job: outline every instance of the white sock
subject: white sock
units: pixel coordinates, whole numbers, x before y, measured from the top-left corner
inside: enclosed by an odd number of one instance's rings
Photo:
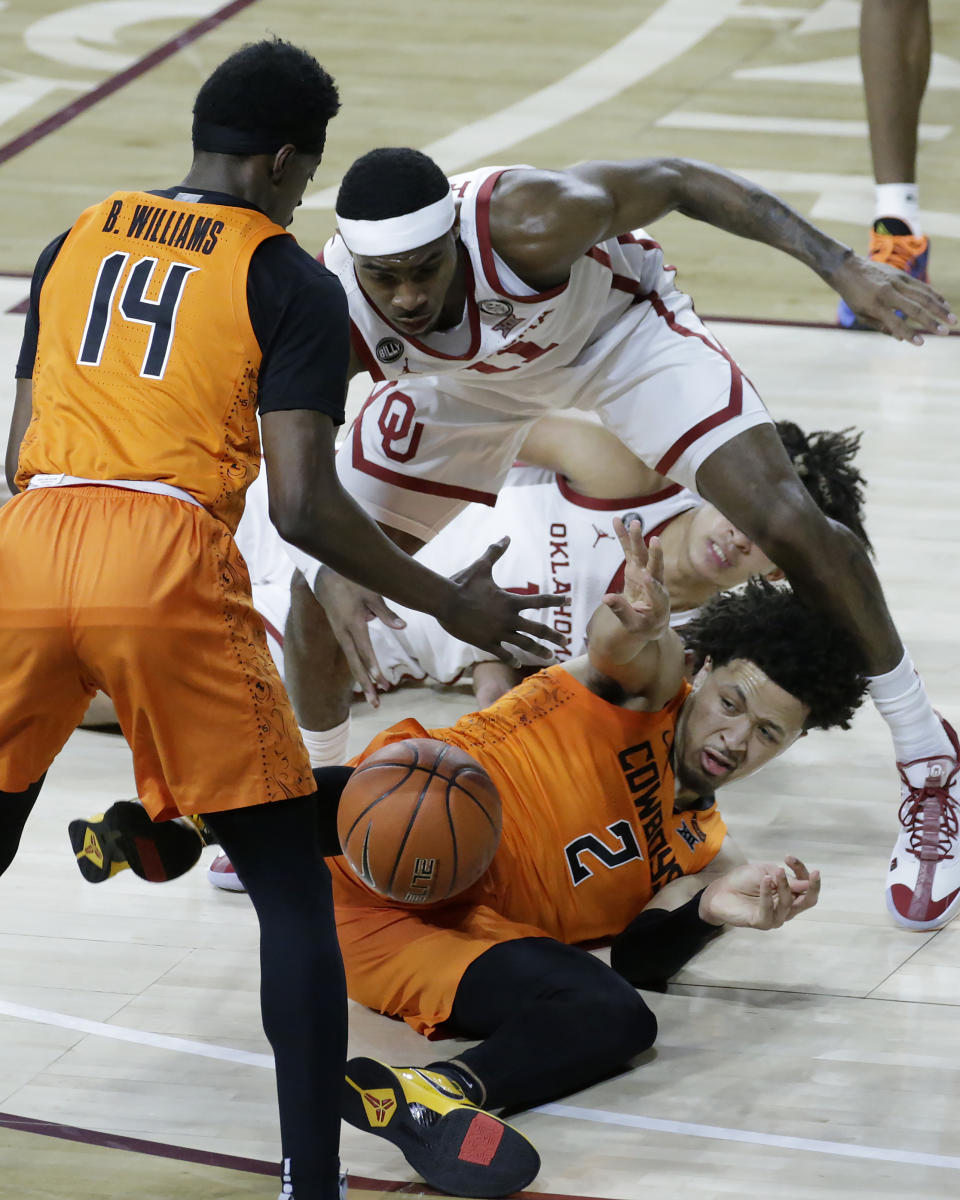
[[[875,220],[885,217],[893,217],[905,221],[917,237],[923,233],[920,224],[918,188],[916,183],[887,183],[875,185]]]
[[[341,765],[345,760],[351,720],[349,713],[346,720],[340,724],[327,730],[317,731],[300,728],[300,732],[309,756],[311,767],[315,768],[327,766]]]
[[[899,665],[888,673],[868,679],[868,689],[877,709],[889,726],[892,736],[897,760],[902,763],[944,754],[953,757],[953,749],[941,722],[932,708],[923,683],[909,656],[906,652]]]

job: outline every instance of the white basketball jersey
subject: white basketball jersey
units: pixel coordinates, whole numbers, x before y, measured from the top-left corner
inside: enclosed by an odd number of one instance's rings
[[[664,272],[661,247],[639,231],[595,245],[572,266],[567,283],[538,294],[522,282],[499,257],[491,245],[489,212],[492,192],[503,171],[532,169],[522,166],[481,168],[451,178],[451,188],[460,205],[460,240],[467,251],[467,299],[463,317],[457,328],[416,337],[398,331],[375,306],[357,280],[350,254],[338,234],[325,245],[323,263],[337,274],[348,298],[354,346],[375,381],[399,379],[406,375],[444,375],[459,372],[459,382],[501,393],[507,380],[511,397],[525,397],[546,408],[555,403],[552,393],[543,387],[543,377],[559,368],[583,365],[589,347],[610,330],[633,303],[653,290],[662,291],[672,283],[673,269]]]
[[[547,469],[521,466],[512,469],[494,507],[471,504],[416,555],[418,561],[447,577],[479,557],[489,545],[509,533],[512,542],[492,571],[496,583],[519,594],[552,593],[569,597],[567,607],[530,611],[531,618],[550,624],[569,638],[567,649],[555,651],[561,661],[584,652],[587,622],[603,595],[622,588],[624,557],[612,527],[613,516],[639,515],[646,537],[658,533],[675,517],[703,502],[697,496],[676,484],[649,496],[602,501],[577,494],[564,478]],[[426,676],[448,684],[488,654],[453,639],[422,613],[393,606],[409,624],[399,633],[373,621],[369,627],[377,657],[392,682]],[[678,625],[692,618],[693,612],[672,615],[671,622]]]

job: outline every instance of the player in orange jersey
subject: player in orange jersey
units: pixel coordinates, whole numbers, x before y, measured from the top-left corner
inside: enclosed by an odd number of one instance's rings
[[[817,902],[820,875],[789,856],[785,866],[746,862],[730,841],[712,795],[717,788],[748,775],[788,749],[809,728],[844,727],[866,691],[861,652],[852,637],[802,605],[790,591],[761,580],[710,601],[683,633],[694,655],[688,682],[683,641],[670,628],[660,543],[652,538],[648,561],[639,521],[627,532],[615,521],[627,561],[623,594],[607,596],[590,621],[587,655],[537,673],[485,710],[465,716],[450,728],[426,730],[409,718],[379,735],[355,762],[392,740],[429,735],[463,748],[481,763],[497,785],[503,804],[503,835],[491,868],[472,888],[448,901],[427,906],[397,903],[373,893],[340,858],[331,860],[338,930],[351,998],[404,1021],[420,1033],[483,1039],[453,1060],[395,1069],[367,1058],[348,1062],[343,1114],[350,1123],[393,1141],[432,1185],[462,1194],[467,1166],[446,1148],[446,1126],[465,1121],[464,1108],[522,1107],[579,1089],[621,1068],[653,1043],[657,1022],[635,987],[660,985],[725,925],[774,929]],[[612,940],[611,968],[577,944]],[[516,1153],[529,1174],[508,1180],[513,1187],[526,1186],[537,1163]],[[499,1136],[489,1116],[488,1140]]]
[[[10,865],[46,772],[98,688],[110,695],[133,754],[139,796],[153,819],[204,812],[250,891],[261,926],[264,1025],[276,1056],[286,1198],[332,1200],[340,1193],[337,1102],[345,1051],[346,1020],[342,968],[333,927],[329,877],[319,842],[315,779],[252,602],[247,571],[232,536],[263,449],[270,464],[270,515],[286,538],[407,604],[429,608],[448,629],[504,654],[501,641],[563,640],[518,613],[556,601],[503,594],[489,578],[497,546],[455,581],[440,578],[397,550],[341,489],[333,465],[334,430],[342,421],[349,348],[346,304],[338,282],[284,233],[322,156],[327,123],[340,106],[334,82],[309,54],[279,40],[248,45],[222,63],[201,88],[194,107],[193,162],[182,184],[157,191],[120,191],[82,213],[72,228],[43,251],[34,274],[5,469],[15,497],[0,511],[0,575],[5,581],[0,606],[0,874]]]
[[[391,1139],[431,1184],[460,1195],[505,1195],[527,1185],[540,1166],[536,1152],[521,1134],[481,1108],[526,1105],[582,1086],[620,1067],[654,1040],[657,1023],[634,987],[660,985],[724,924],[773,929],[816,902],[820,878],[793,857],[785,860],[794,878],[776,864],[745,863],[729,838],[712,796],[716,788],[748,774],[788,748],[809,727],[845,726],[866,688],[852,640],[798,602],[793,593],[758,579],[743,592],[710,600],[683,632],[693,651],[687,683],[683,645],[670,629],[660,541],[652,538],[649,570],[640,520],[617,532],[626,561],[624,594],[607,596],[589,625],[589,654],[531,677],[486,709],[464,717],[450,728],[427,730],[410,718],[381,733],[351,765],[391,741],[428,735],[463,747],[489,771],[503,800],[503,838],[490,870],[470,890],[442,904],[403,905],[374,895],[337,857],[329,859],[350,996],[429,1035],[438,1029],[483,1041],[452,1061],[423,1068],[392,1068],[365,1058],[348,1064],[344,1115],[354,1124]],[[328,843],[335,839],[337,803],[352,766],[318,771]],[[612,970],[577,944],[612,939]]]

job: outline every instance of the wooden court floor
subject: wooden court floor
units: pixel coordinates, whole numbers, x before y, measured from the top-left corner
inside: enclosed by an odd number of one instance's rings
[[[870,213],[869,162],[854,71],[856,3],[651,0],[468,5],[422,0],[403,8],[382,0],[350,5],[271,0],[222,6],[214,0],[143,0],[131,25],[132,5],[68,6],[55,0],[12,0],[0,9],[0,371],[11,380],[28,272],[40,247],[86,205],[117,185],[163,185],[183,173],[191,96],[207,71],[239,43],[271,30],[310,45],[342,83],[345,109],[332,128],[329,153],[294,227],[306,246],[318,247],[331,226],[329,189],[357,152],[384,142],[430,147],[450,170],[479,161],[560,164],[590,155],[680,153],[755,172],[839,237],[861,241]],[[960,1194],[960,928],[920,936],[892,927],[882,905],[883,874],[896,829],[897,791],[886,732],[874,712],[863,711],[850,734],[814,734],[757,778],[736,786],[721,802],[733,835],[756,858],[795,853],[825,872],[822,905],[776,934],[727,933],[690,964],[667,994],[648,997],[662,1029],[657,1046],[627,1073],[516,1119],[544,1157],[533,1194],[634,1200],[649,1193],[706,1200],[777,1195],[790,1200],[851,1196],[947,1200]],[[123,877],[97,888],[84,884],[71,861],[64,823],[133,790],[128,751],[118,737],[78,730],[54,767],[17,861],[0,883],[0,1112],[21,1119],[0,1127],[0,1194],[15,1197],[271,1197],[273,1181],[227,1160],[270,1163],[279,1155],[271,1061],[258,1021],[255,923],[245,897],[213,892],[200,870],[161,888]],[[957,385],[960,339],[934,340],[919,350],[870,335],[782,325],[717,322],[715,329],[775,412],[811,428],[863,428],[862,467],[869,481],[868,526],[893,612],[937,706],[960,721],[960,573]],[[832,294],[795,264],[677,217],[655,228],[703,313],[829,323]],[[934,0],[937,59],[919,165],[922,197],[934,243],[933,279],[960,306],[957,97],[960,86],[960,5]],[[389,1145],[345,1128],[343,1158],[355,1180],[350,1199],[415,1193],[415,1177]],[[429,726],[448,723],[471,706],[467,692],[414,689],[388,696],[380,713],[355,709],[351,749],[408,712]],[[351,1006],[351,1052],[422,1064],[454,1048],[427,1044],[407,1028]],[[95,94],[172,37],[219,13],[210,30],[100,99]],[[194,1150],[217,1161],[161,1158],[120,1140]],[[107,1135],[103,1146],[64,1138],[61,1126]],[[90,107],[61,124],[64,107],[87,97]],[[12,386],[0,390],[0,426],[5,427]]]

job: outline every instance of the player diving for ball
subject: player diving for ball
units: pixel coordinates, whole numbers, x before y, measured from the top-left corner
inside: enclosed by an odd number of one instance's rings
[[[523,463],[512,470],[494,508],[472,503],[414,557],[439,574],[450,572],[475,545],[478,551],[507,532],[511,542],[492,572],[495,582],[510,591],[564,592],[570,603],[550,620],[570,638],[563,658],[584,653],[587,620],[605,594],[620,587],[625,559],[610,523],[613,514],[640,517],[645,537],[659,534],[664,558],[664,581],[671,597],[671,622],[676,628],[695,616],[699,605],[722,589],[737,586],[755,574],[777,579],[781,574],[752,541],[697,495],[656,475],[602,425],[574,414],[548,413],[534,424],[520,450]],[[527,674],[445,634],[414,610],[395,606],[405,624],[401,629],[374,619],[366,627],[370,650],[390,685],[427,678],[447,685],[472,668],[478,708],[491,703]],[[198,858],[200,845],[177,828],[141,829],[139,816],[123,802],[93,823],[73,822],[73,839],[84,876],[93,883],[109,877],[128,861],[138,873],[159,862],[164,875],[186,869]],[[776,429],[807,490],[826,514],[850,528],[869,546],[863,523],[863,477],[853,463],[860,437],[847,431],[804,432],[792,422],[779,421]],[[250,571],[253,601],[264,622],[268,644],[282,675],[286,672],[284,631],[290,618],[292,562],[267,513],[267,480],[263,475],[251,486],[236,538]],[[302,655],[290,667],[300,671],[298,721],[320,731],[309,747],[314,768],[344,763],[350,725],[348,700],[326,688],[318,665]],[[221,852],[207,869],[211,884],[227,890],[243,890],[227,856]],[[162,851],[143,865],[124,826],[133,820],[138,838],[149,834]],[[293,581],[293,589],[313,585],[316,564],[308,579]],[[368,682],[365,694],[376,702],[376,692]],[[113,852],[104,853],[104,840],[112,840]]]
[[[431,1185],[461,1195],[504,1196],[527,1185],[540,1167],[537,1153],[524,1136],[488,1111],[522,1107],[577,1090],[622,1068],[655,1041],[657,1020],[635,988],[660,985],[725,926],[773,929],[817,903],[820,876],[793,856],[782,864],[746,862],[727,834],[713,792],[771,762],[811,728],[845,727],[865,692],[861,653],[850,635],[800,603],[790,590],[760,579],[708,602],[683,632],[691,653],[670,626],[661,547],[653,538],[648,556],[639,521],[626,530],[618,519],[616,530],[625,558],[623,591],[605,597],[589,623],[589,654],[534,674],[487,709],[467,715],[450,728],[427,730],[410,718],[381,733],[351,765],[315,770],[325,823],[323,845],[336,846],[336,803],[356,763],[391,741],[427,736],[454,744],[473,756],[496,784],[503,806],[503,834],[492,865],[473,887],[442,904],[405,905],[373,893],[340,857],[330,857],[337,925],[350,997],[429,1036],[436,1030],[478,1042],[452,1060],[396,1069],[363,1057],[347,1063],[344,1119],[394,1142]],[[484,1163],[462,1152],[470,1129],[495,1149]],[[611,967],[578,943],[611,941]],[[480,1108],[486,1128],[474,1130]]]
[[[342,857],[331,859],[337,924],[350,997],[421,1032],[480,1040],[451,1061],[428,1063],[427,1068],[393,1068],[366,1058],[348,1062],[343,1116],[352,1124],[393,1141],[428,1182],[459,1194],[503,1195],[528,1183],[538,1164],[531,1146],[517,1131],[505,1126],[494,1162],[503,1191],[469,1191],[476,1184],[446,1138],[445,1123],[461,1122],[464,1102],[488,1109],[524,1107],[575,1091],[622,1068],[655,1041],[656,1020],[636,987],[661,985],[725,925],[773,929],[817,903],[820,876],[792,856],[783,865],[747,862],[727,834],[712,793],[782,755],[809,728],[845,727],[866,691],[861,651],[851,636],[802,605],[790,590],[760,579],[708,602],[684,631],[685,643],[671,627],[659,541],[646,547],[637,522],[626,531],[615,521],[626,562],[623,592],[605,597],[588,624],[588,654],[534,674],[487,709],[465,716],[449,728],[427,730],[410,718],[378,735],[352,765],[392,740],[428,736],[459,746],[481,763],[499,789],[504,831],[492,865],[476,884],[451,900],[425,906],[399,904],[371,892]],[[373,1094],[396,1102],[396,1116],[382,1126],[367,1099]],[[613,940],[610,967],[577,944]]]
[[[755,390],[712,331],[701,323],[659,246],[641,228],[672,211],[783,251],[819,275],[863,322],[918,346],[926,333],[947,334],[955,319],[946,301],[927,285],[892,266],[858,257],[760,186],[709,164],[675,157],[582,162],[563,170],[482,165],[449,179],[435,162],[411,148],[379,148],[361,157],[345,172],[336,203],[338,233],[324,248],[323,261],[339,278],[348,298],[356,368],[369,370],[376,383],[338,456],[338,473],[351,494],[408,549],[432,537],[470,498],[493,502],[529,424],[547,409],[589,409],[651,468],[705,497],[784,571],[799,596],[855,633],[866,657],[872,699],[891,731],[900,776],[899,834],[887,875],[886,903],[895,920],[911,929],[936,929],[960,910],[960,775],[957,734],[935,713],[891,618],[869,555],[855,536],[820,511],[798,479]],[[376,597],[321,571],[322,608],[306,588],[293,597],[299,622],[314,622],[314,646],[325,636],[329,684],[338,665],[348,695],[349,673],[336,645],[348,644]],[[287,668],[291,699],[300,707],[296,672]],[[287,659],[298,656],[296,638],[288,640]]]

